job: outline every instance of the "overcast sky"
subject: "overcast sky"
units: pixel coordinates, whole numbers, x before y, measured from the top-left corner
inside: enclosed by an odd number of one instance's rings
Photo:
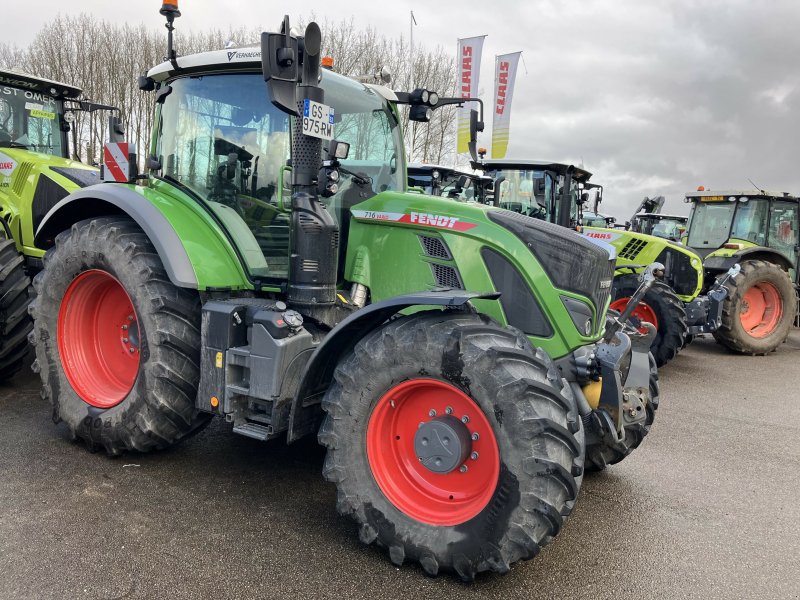
[[[302,14],[335,19],[353,17],[357,25],[371,25],[390,36],[408,35],[411,9],[416,16],[415,43],[455,50],[456,38],[487,34],[482,65],[481,96],[491,98],[495,54],[522,50],[527,71],[520,65],[514,99],[508,157],[543,159],[583,164],[605,188],[604,212],[625,218],[644,196],[666,195],[668,212],[686,213],[682,194],[702,184],[711,189],[749,189],[748,177],[764,189],[800,193],[800,0],[648,0],[494,1],[428,2],[352,0],[300,5]],[[93,13],[101,18],[162,26],[158,0],[123,2],[103,0],[38,0],[32,12],[30,3],[3,1],[3,41],[25,46],[45,22],[57,14]],[[288,5],[264,0],[180,0],[183,17],[176,23],[179,29],[261,24],[271,29],[279,22]],[[490,145],[489,127],[478,144]]]

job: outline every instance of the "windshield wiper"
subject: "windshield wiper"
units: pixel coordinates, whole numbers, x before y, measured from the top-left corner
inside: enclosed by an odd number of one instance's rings
[[[2,141],[4,142],[0,142],[0,147],[18,148],[29,149],[29,146],[15,141]]]
[[[372,180],[370,177],[356,173],[340,165],[337,167],[340,172],[350,175],[354,182],[362,186],[372,186]]]

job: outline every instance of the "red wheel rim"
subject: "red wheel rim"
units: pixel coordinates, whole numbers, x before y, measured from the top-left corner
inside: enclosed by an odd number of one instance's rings
[[[113,276],[103,270],[90,270],[82,273],[72,281],[65,293],[60,307],[58,321],[58,345],[63,369],[69,382],[77,394],[86,402],[92,406],[105,409],[118,405],[128,394],[136,381],[140,361],[138,321],[131,300],[121,283]]]
[[[394,386],[384,394],[373,410],[368,423],[366,436],[368,460],[375,480],[387,499],[402,512],[420,522],[440,526],[456,525],[468,521],[482,511],[494,494],[499,476],[500,460],[497,443],[492,427],[480,407],[468,396],[450,384],[432,379],[413,379]],[[415,451],[414,438],[422,424],[448,414],[448,409],[452,409],[451,416],[462,420],[467,417],[466,425],[471,443],[469,457],[463,462],[467,469],[457,468],[449,473],[435,473],[424,466]]]
[[[739,316],[742,327],[746,333],[755,338],[763,338],[773,333],[781,319],[783,311],[781,297],[778,290],[773,284],[766,282],[760,282],[755,284],[746,291],[741,302]]]
[[[658,319],[655,312],[651,306],[644,302],[639,302],[638,306],[634,308],[630,316],[634,323],[639,323],[646,322],[651,323],[658,331]],[[627,308],[630,297],[626,297],[618,299],[611,303],[610,308],[621,313]],[[647,333],[647,329],[643,327],[638,327],[641,333]]]

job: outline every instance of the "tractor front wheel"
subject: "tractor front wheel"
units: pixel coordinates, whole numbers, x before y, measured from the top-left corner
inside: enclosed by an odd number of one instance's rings
[[[670,287],[661,281],[655,281],[642,300],[632,313],[630,320],[635,326],[642,322],[648,322],[655,326],[656,334],[651,344],[650,350],[655,359],[656,364],[659,368],[672,360],[683,347],[688,333],[687,317],[683,304]],[[638,275],[624,275],[614,279],[613,287],[613,299],[610,308],[621,313],[626,309],[629,300],[639,287]]]
[[[429,575],[451,570],[467,581],[482,571],[506,572],[516,560],[531,558],[558,533],[576,501],[582,478],[585,447],[582,425],[572,394],[547,354],[531,347],[526,337],[516,330],[504,328],[485,317],[436,311],[396,319],[365,336],[337,367],[335,380],[322,402],[327,414],[318,438],[328,449],[323,474],[338,487],[337,510],[360,523],[360,540],[386,547],[392,562],[417,561]]]
[[[197,293],[174,286],[167,276],[162,263],[151,242],[135,223],[122,216],[81,221],[57,237],[55,247],[45,255],[43,270],[33,279],[36,295],[31,311],[34,318],[35,370],[40,373],[43,393],[52,402],[54,422],[65,421],[73,437],[84,440],[91,449],[104,448],[111,456],[126,450],[147,451],[172,445],[205,425],[210,417],[195,410],[195,398],[199,379],[200,303]]]
[[[766,354],[773,351],[786,340],[795,317],[796,301],[796,293],[788,273],[776,264],[761,260],[749,260],[741,262],[741,272],[734,278],[729,278],[725,285],[728,291],[728,295],[723,304],[723,313],[721,326],[713,335],[718,342],[736,352],[752,354]]]

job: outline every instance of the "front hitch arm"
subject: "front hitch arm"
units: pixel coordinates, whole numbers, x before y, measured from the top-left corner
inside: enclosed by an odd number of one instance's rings
[[[636,291],[630,299],[627,304],[624,311],[618,316],[613,316],[607,324],[604,339],[604,343],[610,343],[616,333],[624,329],[633,311],[643,299],[656,280],[657,279],[663,279],[665,266],[662,263],[654,262],[647,267],[640,277],[640,284]]]

